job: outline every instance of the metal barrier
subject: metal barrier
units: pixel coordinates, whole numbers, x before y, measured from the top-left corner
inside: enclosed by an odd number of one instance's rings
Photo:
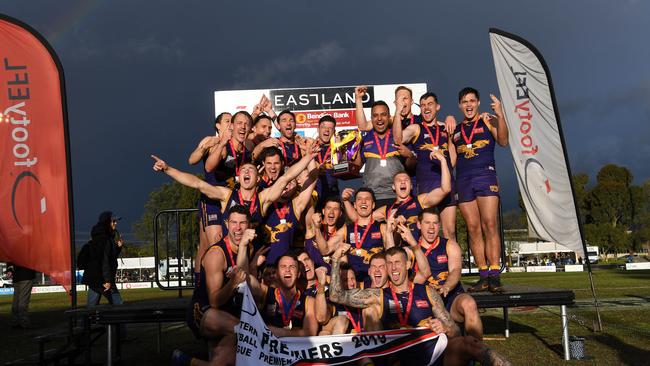
[[[155,281],[159,288],[166,290],[178,290],[179,297],[182,297],[182,289],[194,289],[194,259],[199,242],[197,209],[169,209],[159,211],[155,214],[153,223],[154,231],[154,256],[156,265],[155,272]],[[165,278],[161,278],[160,270],[164,263],[166,270]],[[172,269],[176,270],[176,278],[172,278]],[[165,253],[165,257],[161,259],[161,252]]]

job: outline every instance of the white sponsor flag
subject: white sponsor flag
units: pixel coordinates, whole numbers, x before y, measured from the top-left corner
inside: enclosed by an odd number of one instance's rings
[[[519,37],[494,29],[490,29],[490,39],[502,104],[509,130],[509,142],[515,166],[520,190],[527,213],[529,223],[537,237],[564,245],[584,258],[583,247],[567,157],[556,103],[548,68],[543,58],[534,46]]]
[[[398,352],[418,344],[428,342],[426,349],[430,351],[431,356],[428,364],[433,364],[442,354],[447,344],[447,337],[443,334],[437,335],[426,328],[404,329],[390,331],[326,336],[306,337],[289,337],[279,338],[275,336],[265,324],[257,308],[248,286],[244,284],[243,288],[244,294],[240,323],[235,329],[237,337],[237,346],[236,365],[241,366],[274,365],[334,365],[346,363],[366,357],[376,357]]]

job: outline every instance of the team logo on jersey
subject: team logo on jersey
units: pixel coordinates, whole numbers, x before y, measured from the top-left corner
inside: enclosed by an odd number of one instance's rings
[[[489,140],[478,140],[468,144],[462,144],[458,146],[458,153],[463,154],[466,159],[474,158],[480,155],[475,151],[489,145]]]
[[[380,239],[381,237],[381,232],[375,232],[371,233],[371,239]]]
[[[210,214],[209,213],[208,218],[209,221],[218,220],[218,214]]]
[[[425,300],[416,300],[415,303],[416,307],[419,308],[425,308],[425,309],[429,307],[429,303]]]
[[[453,141],[455,142],[460,140],[461,133],[459,132],[458,132],[454,134],[453,137]]]
[[[494,192],[499,192],[499,189],[498,185],[491,185],[490,188],[491,191]]]
[[[349,239],[350,243],[356,243],[358,241],[358,237],[357,236],[356,238],[354,233],[350,233],[349,235]]]
[[[483,127],[479,127],[475,129],[475,133],[480,133],[484,132],[484,128]]]
[[[416,203],[415,202],[411,203],[408,207],[407,205],[407,211],[408,209],[412,209],[416,208]]]
[[[438,255],[436,258],[437,263],[447,263],[448,261],[447,255]]]

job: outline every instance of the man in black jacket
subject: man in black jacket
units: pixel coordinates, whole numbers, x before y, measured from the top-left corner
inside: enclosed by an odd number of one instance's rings
[[[116,271],[118,266],[117,260],[123,245],[123,241],[118,237],[116,228],[119,218],[114,215],[111,211],[105,211],[100,214],[98,222],[92,229],[91,233],[90,254],[88,263],[83,275],[82,283],[88,286],[87,306],[91,306],[98,305],[102,295],[107,298],[109,304],[122,304],[122,298],[116,286],[115,281]]]
[[[12,306],[12,328],[21,328],[26,329],[31,327],[28,312],[29,303],[35,274],[34,270],[9,263],[6,271],[7,277],[13,280],[13,284],[14,290]]]

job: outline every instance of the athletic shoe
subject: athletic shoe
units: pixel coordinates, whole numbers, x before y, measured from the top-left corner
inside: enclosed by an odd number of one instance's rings
[[[192,358],[191,356],[178,349],[175,349],[172,354],[171,363],[172,366],[190,366]]]
[[[480,292],[487,291],[489,287],[488,281],[488,277],[481,277],[474,285],[470,286],[467,290],[469,292]]]
[[[502,284],[501,285],[500,277],[499,275],[496,275],[492,276],[488,276],[488,283],[489,291],[493,293],[502,293],[504,292],[504,288]]]

